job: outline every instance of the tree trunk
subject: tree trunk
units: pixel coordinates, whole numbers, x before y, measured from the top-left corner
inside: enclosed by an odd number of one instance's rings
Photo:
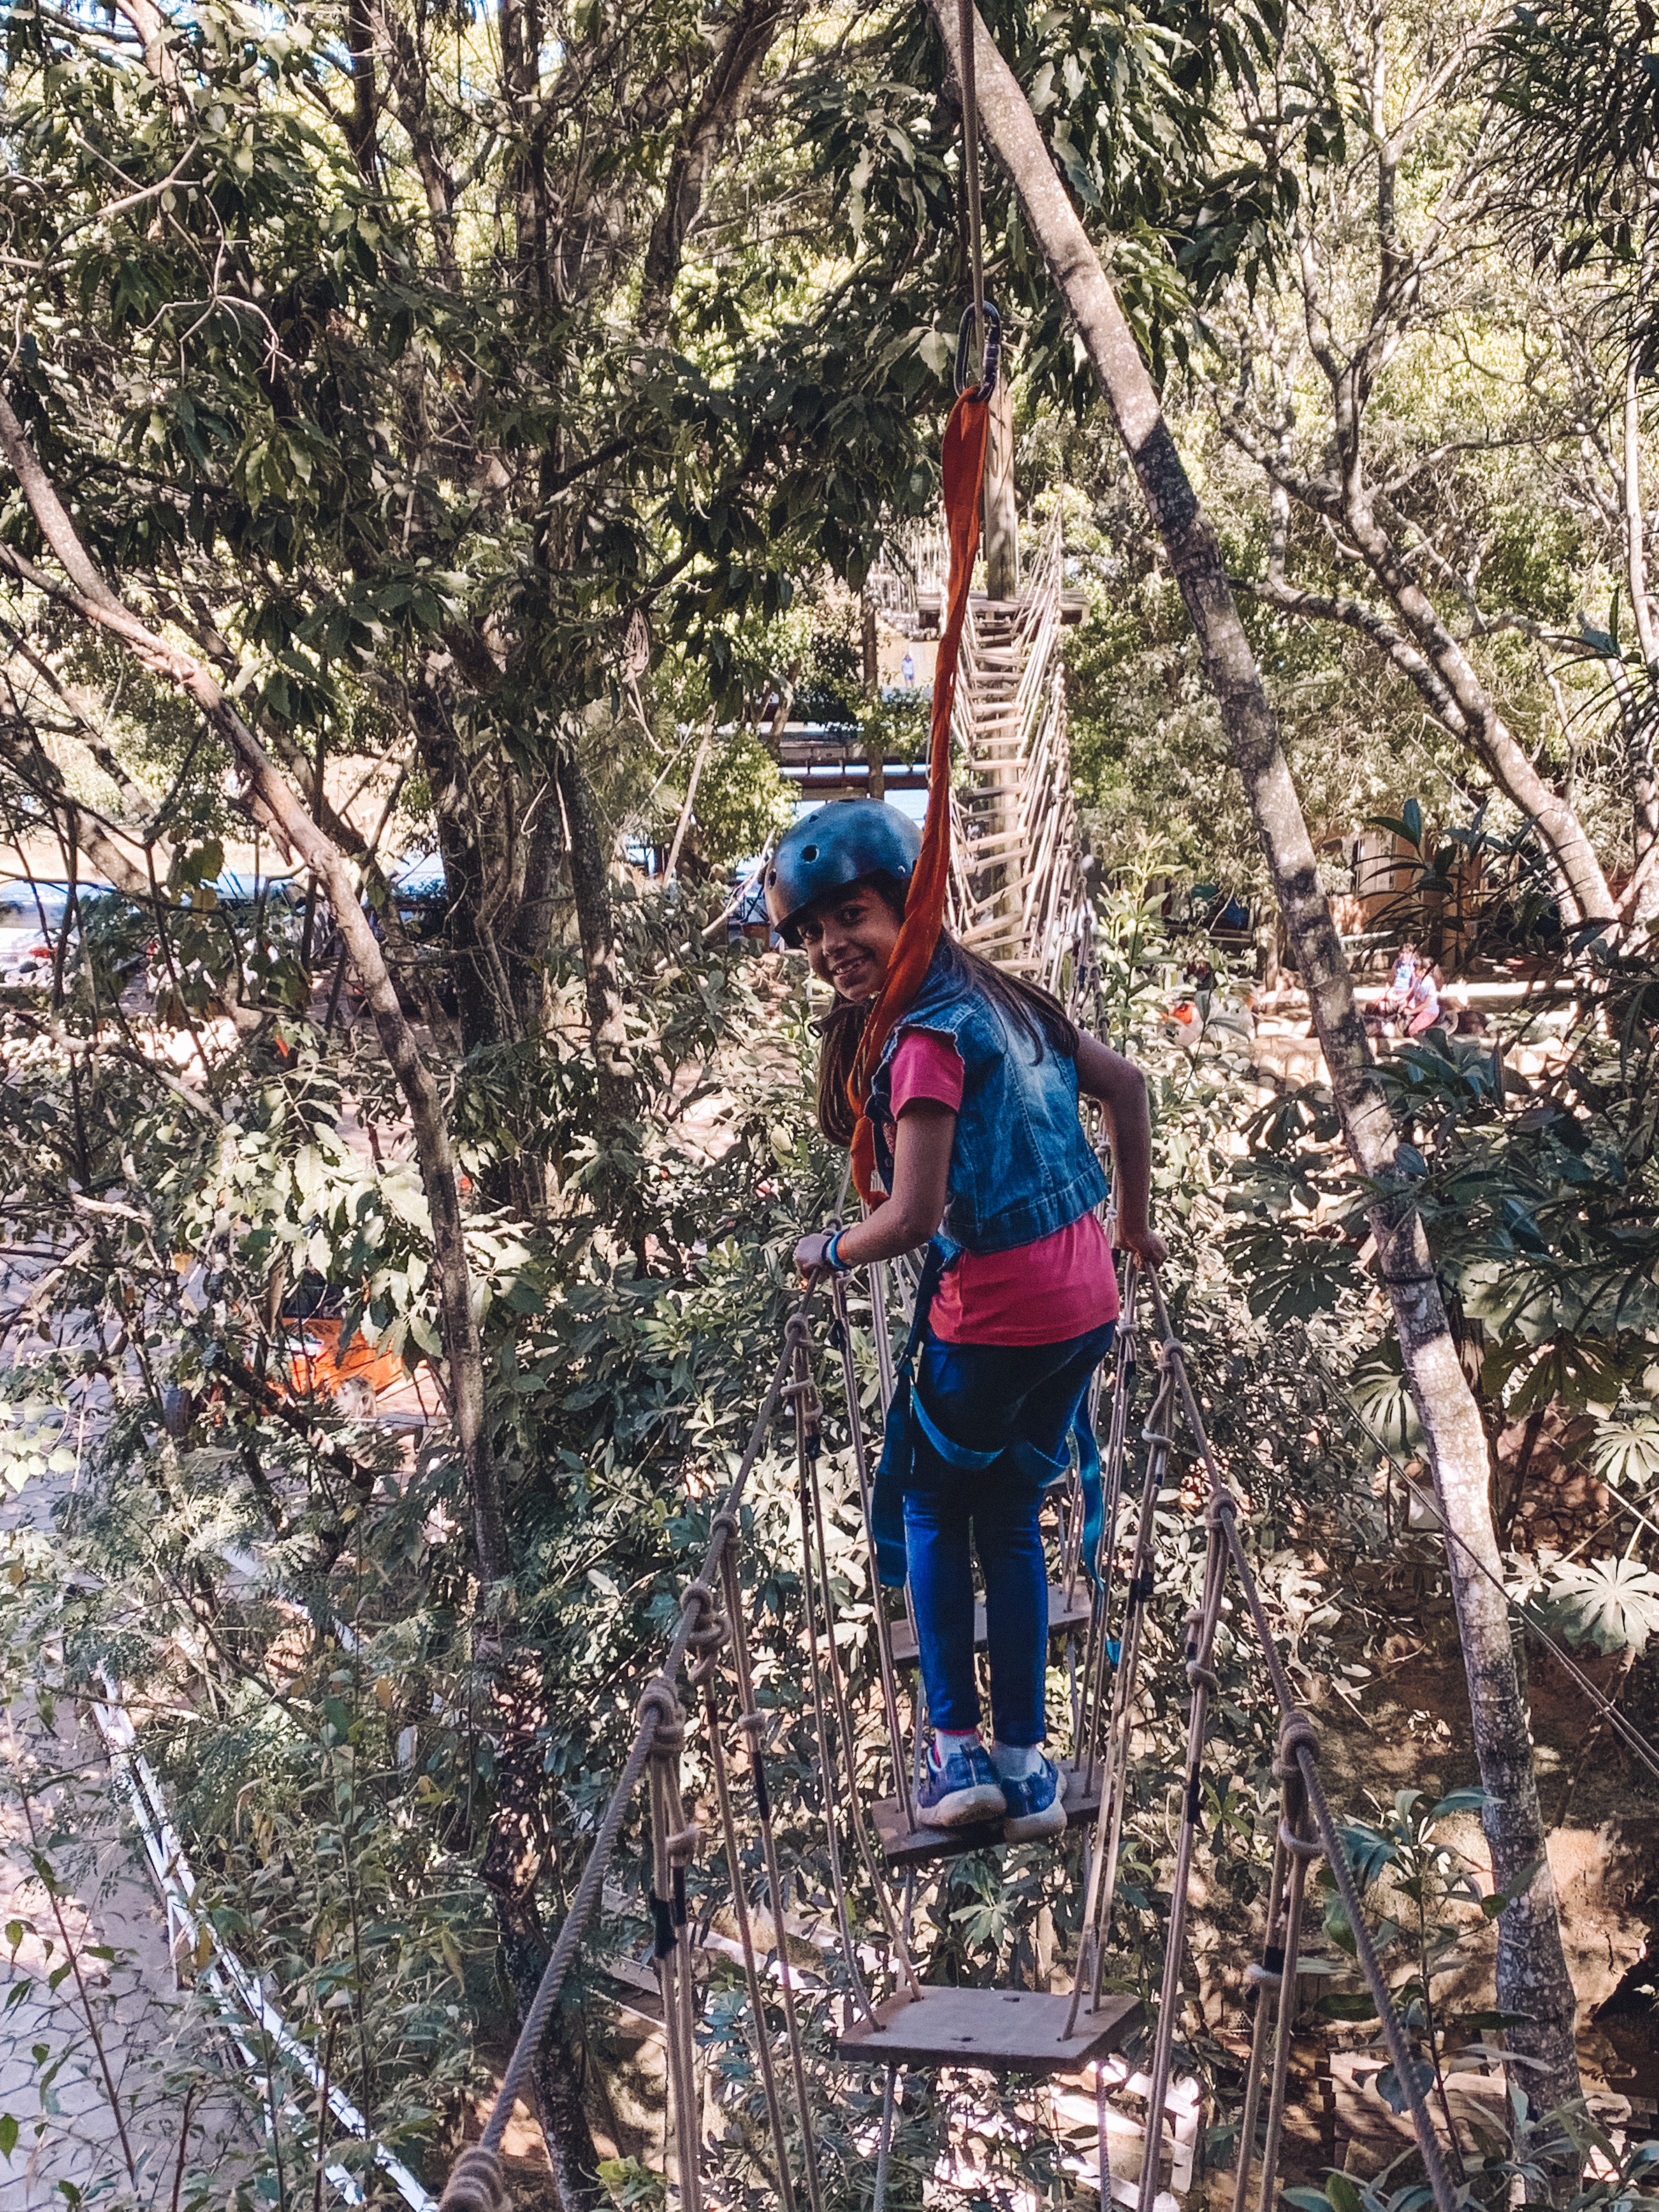
[[[555,771],[565,820],[567,846],[584,968],[586,1003],[592,1048],[597,1068],[604,1140],[609,1140],[630,1115],[632,1095],[605,842],[601,837],[589,782],[573,742],[562,749]]]
[[[1515,1663],[1490,1500],[1487,1440],[1458,1354],[1408,1182],[1395,1164],[1396,1140],[1379,1087],[1329,906],[1317,882],[1314,849],[1214,535],[1188,479],[1149,376],[1101,264],[1058,178],[1028,102],[975,12],[973,33],[981,129],[1016,190],[1025,219],[1079,328],[1176,574],[1206,662],[1310,1000],[1353,1161],[1388,1192],[1370,1212],[1381,1268],[1398,1325],[1406,1375],[1430,1446],[1466,1667],[1496,1887],[1517,1893],[1498,1920],[1498,2005],[1527,2018],[1508,2035],[1516,2052],[1536,2062],[1516,2084],[1539,2112],[1579,2094],[1574,2037],[1576,2002],[1562,1951],[1556,1893],[1548,1866],[1523,1699]],[[959,67],[953,0],[929,0],[953,68]]]
[[[90,558],[8,402],[0,397],[0,441],[43,537],[70,578],[72,588],[53,593],[91,625],[111,632],[144,666],[171,681],[192,701],[231,749],[258,816],[308,866],[323,886],[405,1103],[431,1220],[433,1261],[457,1443],[467,1483],[479,1571],[486,1585],[501,1583],[511,1571],[504,1516],[485,1409],[482,1347],[472,1309],[456,1164],[439,1090],[416,1044],[375,936],[361,903],[354,871],[336,843],[325,834],[206,666],[153,633],[118,599]]]
[[[1018,521],[1013,467],[1014,458],[1012,394],[1007,380],[1008,360],[1005,354],[998,386],[992,398],[984,479],[984,542],[988,598],[994,602],[1017,599],[1019,588]]]
[[[862,669],[864,697],[872,720],[872,734],[866,738],[865,750],[868,773],[867,793],[875,800],[884,800],[885,749],[873,720],[880,698],[878,623],[874,599],[866,586],[861,598]]]

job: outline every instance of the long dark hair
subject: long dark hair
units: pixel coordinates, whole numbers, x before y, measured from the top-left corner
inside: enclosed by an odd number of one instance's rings
[[[939,945],[947,974],[995,1006],[1014,1031],[1027,1040],[1041,1060],[1045,1044],[1064,1056],[1074,1059],[1079,1045],[1079,1031],[1057,999],[1043,988],[993,964],[942,932]],[[822,1040],[817,1082],[817,1113],[821,1131],[830,1142],[844,1149],[851,1146],[856,1119],[848,1091],[871,1003],[837,1000],[817,1026]],[[884,873],[865,879],[896,915],[902,915],[905,886]]]

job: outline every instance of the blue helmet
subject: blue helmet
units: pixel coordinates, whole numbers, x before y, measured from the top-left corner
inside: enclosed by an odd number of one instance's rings
[[[921,848],[921,831],[909,817],[881,801],[866,799],[829,803],[793,825],[781,841],[766,873],[766,903],[772,924],[788,943],[796,943],[795,918],[825,896],[874,875],[884,874],[907,885]]]

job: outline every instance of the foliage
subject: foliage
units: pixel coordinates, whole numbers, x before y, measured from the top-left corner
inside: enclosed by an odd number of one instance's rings
[[[1452,1816],[1478,1812],[1484,1800],[1479,1789],[1459,1790],[1433,1802],[1421,1790],[1399,1790],[1379,1823],[1349,1822],[1341,1832],[1360,1894],[1374,1908],[1370,1936],[1386,1965],[1392,1963],[1389,1987],[1396,2012],[1421,2056],[1419,2087],[1445,2098],[1443,2062],[1456,2038],[1506,2026],[1498,2015],[1476,2013],[1449,2021],[1437,2002],[1436,1982],[1462,1964],[1473,1928],[1497,1917],[1508,1900],[1503,1895],[1484,1895],[1465,1855],[1443,1831]],[[1355,1934],[1328,1868],[1319,1876],[1327,1897],[1324,1932],[1351,1960],[1358,1955]],[[1328,2017],[1362,2021],[1377,2018],[1370,1992],[1337,1992],[1321,1997],[1316,2008]],[[1405,2110],[1406,2092],[1390,2063],[1373,2080],[1377,2093],[1396,2112]],[[1453,1909],[1466,1905],[1476,1909],[1474,1922]]]
[[[1592,1643],[1602,1654],[1628,1651],[1639,1657],[1646,1650],[1649,1636],[1659,1631],[1659,1577],[1630,1558],[1603,1560],[1565,1563],[1552,1569],[1545,1562],[1548,1595],[1544,1616],[1573,1644]]]

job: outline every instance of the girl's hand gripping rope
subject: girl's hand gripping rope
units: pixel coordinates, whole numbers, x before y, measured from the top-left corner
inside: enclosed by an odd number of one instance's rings
[[[1131,1254],[1144,1265],[1155,1268],[1161,1267],[1169,1256],[1166,1241],[1146,1224],[1128,1224],[1121,1218],[1116,1222],[1115,1240],[1118,1249]]]

